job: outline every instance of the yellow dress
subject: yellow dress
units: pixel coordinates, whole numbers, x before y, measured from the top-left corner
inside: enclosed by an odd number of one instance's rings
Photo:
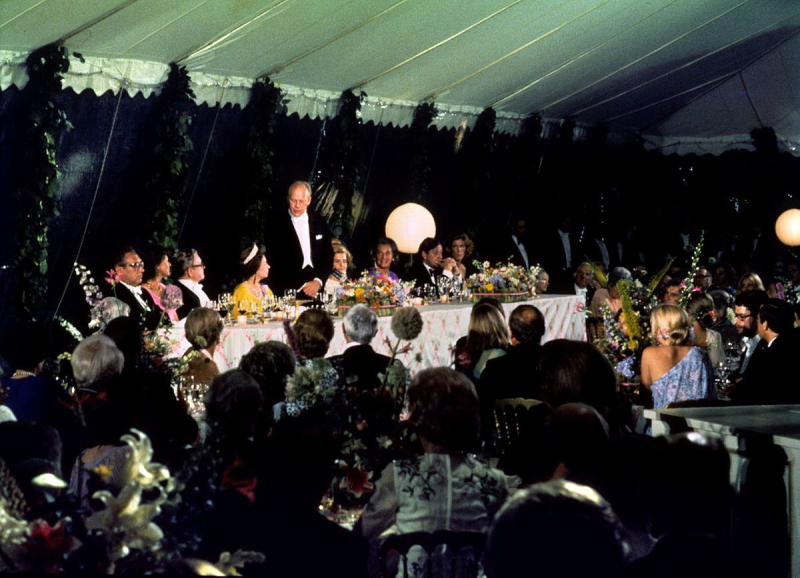
[[[248,303],[248,311],[252,311],[255,303],[255,306],[259,314],[263,312],[262,307],[261,298],[256,296],[250,291],[245,282],[243,282],[236,287],[233,293],[234,308],[231,314],[232,319],[238,318],[239,314],[238,308],[240,300]],[[263,296],[269,298],[273,297],[273,294],[267,285],[261,285]]]

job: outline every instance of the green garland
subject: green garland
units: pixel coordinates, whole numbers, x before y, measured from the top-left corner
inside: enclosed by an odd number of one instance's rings
[[[458,204],[461,212],[461,222],[474,239],[475,230],[481,229],[483,224],[476,219],[485,219],[488,214],[486,205],[491,191],[491,160],[494,143],[496,116],[494,109],[488,108],[481,112],[476,121],[474,128],[465,139],[460,153],[462,161],[461,200]]]
[[[410,174],[410,192],[415,202],[422,202],[428,194],[430,177],[432,170],[430,152],[430,126],[438,112],[433,103],[420,103],[415,109],[413,121],[410,127],[409,145],[411,149],[411,156],[409,164]]]
[[[179,213],[188,174],[187,159],[194,145],[188,133],[192,122],[193,92],[189,85],[189,77],[185,68],[172,63],[168,77],[154,106],[152,125],[154,129],[154,138],[152,162],[153,172],[145,188],[153,210],[152,219],[153,227],[147,242],[150,248],[160,248],[172,252],[178,249],[177,239],[179,232]]]
[[[242,237],[248,241],[247,245],[262,242],[266,233],[266,217],[268,208],[277,204],[274,188],[274,172],[272,161],[274,156],[273,143],[276,122],[279,116],[287,113],[283,93],[267,76],[258,80],[253,84],[250,101],[244,110],[245,120],[248,130],[244,171],[244,195],[243,204],[246,208],[242,225]]]
[[[25,169],[17,194],[18,227],[16,233],[17,247],[15,265],[20,285],[21,306],[29,314],[35,316],[47,291],[49,246],[53,225],[59,215],[59,173],[56,158],[56,145],[62,130],[72,128],[60,100],[62,77],[69,67],[67,52],[63,46],[48,45],[31,53],[26,60],[29,81],[23,92],[26,97],[22,117],[24,121],[20,146],[24,152],[22,162]]]

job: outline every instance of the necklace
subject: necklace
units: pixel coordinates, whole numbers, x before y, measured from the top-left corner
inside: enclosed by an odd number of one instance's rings
[[[252,295],[260,299],[262,298],[263,292],[259,283],[257,282],[252,282],[248,280],[245,284]]]
[[[35,376],[35,373],[24,370],[16,370],[12,377],[13,378],[26,377],[30,377]]]

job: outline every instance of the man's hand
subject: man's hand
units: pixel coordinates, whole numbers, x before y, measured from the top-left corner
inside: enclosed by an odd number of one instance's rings
[[[321,283],[317,280],[313,280],[306,283],[302,288],[302,292],[312,299],[316,297],[321,288]]]
[[[445,258],[442,262],[442,266],[444,270],[448,271],[454,274],[458,274],[459,273],[456,261],[452,258]]]

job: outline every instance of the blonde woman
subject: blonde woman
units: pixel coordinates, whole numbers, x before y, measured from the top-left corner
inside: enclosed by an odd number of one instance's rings
[[[465,349],[469,356],[472,375],[475,379],[479,379],[488,361],[504,355],[510,346],[509,330],[499,307],[486,303],[475,305],[471,313]]]
[[[680,308],[671,304],[662,304],[653,309],[650,320],[652,336],[657,345],[646,348],[643,353],[641,374],[642,384],[652,392],[655,409],[663,408],[674,402],[694,399],[715,398],[712,379],[712,368],[705,350],[690,344],[690,321],[688,315]]]
[[[758,290],[764,291],[765,287],[759,275],[751,272],[742,276],[739,281],[739,292]]]

